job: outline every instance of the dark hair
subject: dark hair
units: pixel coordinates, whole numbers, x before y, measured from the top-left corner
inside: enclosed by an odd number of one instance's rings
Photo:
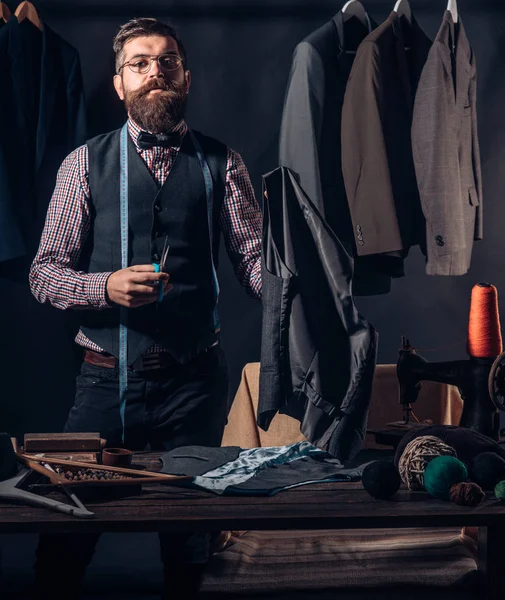
[[[121,26],[113,41],[113,49],[116,55],[115,64],[117,74],[120,67],[124,61],[124,46],[128,41],[137,37],[148,36],[155,36],[171,37],[176,41],[180,55],[183,61],[183,68],[186,69],[187,59],[185,49],[174,28],[170,25],[159,21],[153,18],[138,18],[132,20]]]

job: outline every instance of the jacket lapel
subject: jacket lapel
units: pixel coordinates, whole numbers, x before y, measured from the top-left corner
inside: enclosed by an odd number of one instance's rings
[[[451,36],[455,43],[452,50],[455,55],[456,71],[453,75],[455,79],[456,104],[459,110],[463,111],[465,107],[470,106],[469,91],[469,82],[475,71],[475,65],[472,59],[472,52],[461,18],[458,19],[458,23],[454,24],[448,10],[444,18],[450,21],[451,31]]]
[[[346,53],[346,40],[344,18],[342,11],[339,11],[332,19],[334,27],[334,34],[335,44],[338,53],[337,56],[340,72],[342,73],[344,84],[342,88],[342,102],[345,89],[345,84],[347,81],[351,71],[355,56],[355,53]],[[372,32],[377,27],[377,23],[373,19],[369,17]],[[365,39],[366,35],[362,37]]]

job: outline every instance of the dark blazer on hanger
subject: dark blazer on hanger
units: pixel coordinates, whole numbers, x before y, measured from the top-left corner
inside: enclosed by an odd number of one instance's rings
[[[9,157],[12,147],[7,132],[16,127],[17,123],[17,112],[10,87],[10,77],[11,67],[10,56],[11,36],[13,28],[7,22],[0,27],[0,87],[0,113],[2,121],[0,128],[0,261],[10,260],[26,255],[26,250],[20,226],[15,211],[15,205],[11,189],[15,182],[11,181],[12,175],[9,168],[11,163]]]
[[[327,23],[312,33],[295,47],[285,98],[280,135],[279,164],[292,170],[298,177],[301,185],[340,240],[355,257],[357,256],[352,225],[341,168],[341,114],[347,80],[352,67],[356,49],[370,31],[355,17],[344,23],[343,13],[339,12]],[[403,259],[399,257],[363,257],[356,260],[353,293],[361,295],[387,293],[390,289],[391,275],[399,276],[403,275]],[[377,25],[371,20],[372,29]]]
[[[66,155],[87,139],[85,109],[79,56],[76,50],[44,23],[42,32],[26,19],[20,23],[14,15],[0,31],[0,58],[2,77],[2,85],[0,91],[0,106],[5,110],[0,137],[0,163],[8,174],[0,178],[0,210],[6,210],[13,214],[24,241],[26,253],[30,255],[36,251],[50,198],[55,184],[57,171]],[[0,263],[18,254],[13,246],[0,246]],[[4,233],[4,222],[0,223],[0,238]]]
[[[374,329],[357,310],[351,295],[353,261],[289,169],[281,167],[264,177],[264,190],[268,193],[264,205],[262,262],[263,302],[263,319],[258,414],[258,425],[266,431],[277,411],[299,419],[301,431],[310,442],[325,450],[345,463],[353,457],[361,447],[364,440],[377,352],[377,334]]]
[[[483,234],[481,169],[477,125],[476,96],[476,66],[475,55],[469,44],[461,19],[455,25],[450,12],[446,11],[442,24],[430,52],[420,80],[415,103],[412,131],[412,146],[422,206],[426,220],[427,256],[426,273],[433,275],[461,275],[467,272],[470,265],[473,241],[482,239]]]
[[[410,135],[414,100],[418,83],[431,43],[412,16],[411,24],[393,11],[385,22],[370,34],[359,47],[346,90],[342,118],[342,167],[358,253],[362,256],[402,250],[406,253],[410,246],[420,243],[424,249],[424,218],[421,209],[413,161]]]

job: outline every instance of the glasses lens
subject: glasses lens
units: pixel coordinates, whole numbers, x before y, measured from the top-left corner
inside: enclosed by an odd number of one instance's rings
[[[150,58],[146,57],[141,57],[143,58],[138,58],[128,64],[131,70],[136,73],[144,73],[148,71],[150,66]]]
[[[159,57],[159,63],[162,68],[167,71],[174,70],[178,68],[182,61],[181,61],[180,57],[173,55],[163,55]]]

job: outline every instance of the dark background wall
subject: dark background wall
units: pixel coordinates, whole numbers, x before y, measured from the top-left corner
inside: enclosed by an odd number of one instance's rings
[[[295,45],[339,10],[344,1],[280,0],[259,0],[248,3],[237,0],[163,0],[144,2],[129,0],[35,0],[41,17],[80,52],[88,111],[90,136],[119,127],[126,116],[112,88],[113,63],[112,40],[120,24],[135,16],[152,16],[172,22],[179,31],[188,51],[193,80],[187,120],[194,128],[217,137],[242,154],[259,198],[261,175],[276,167],[277,145],[283,98]],[[475,245],[471,271],[464,277],[438,278],[425,276],[421,254],[415,248],[407,260],[407,277],[393,282],[393,291],[387,296],[357,299],[358,307],[380,332],[379,362],[395,362],[402,333],[420,348],[439,348],[424,354],[432,360],[464,359],[470,294],[473,284],[483,280],[493,282],[500,291],[505,290],[504,230],[505,218],[505,109],[505,3],[501,0],[458,0],[459,10],[478,59],[478,107],[484,183],[485,240]],[[29,293],[27,283],[0,277],[0,429],[20,436],[26,431],[56,431],[61,428],[73,399],[74,376],[77,362],[66,314],[49,307],[38,305]],[[223,256],[221,269],[223,344],[228,356],[234,393],[244,364],[259,359],[261,304],[248,299],[234,278],[228,262]],[[439,28],[447,0],[412,0],[411,6],[421,26],[432,39]],[[369,12],[379,23],[387,16],[395,0],[364,0]],[[6,1],[13,10],[18,1]]]

